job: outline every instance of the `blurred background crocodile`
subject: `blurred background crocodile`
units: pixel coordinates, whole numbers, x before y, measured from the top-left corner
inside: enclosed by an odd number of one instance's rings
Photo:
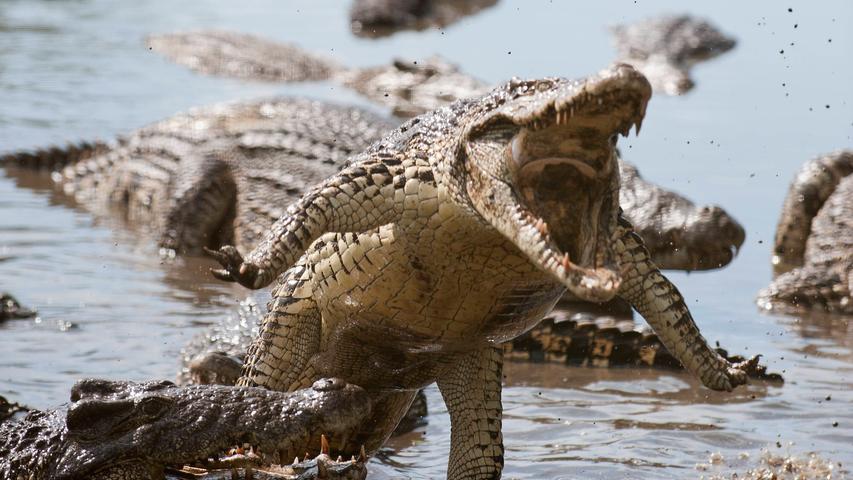
[[[853,299],[850,294],[853,283],[853,151],[842,150],[815,158],[805,163],[790,185],[778,224],[774,244],[773,266],[776,277],[768,287],[759,293],[757,303],[762,309],[792,313],[804,313],[814,309],[831,313],[853,314]]]
[[[397,60],[390,65],[363,68],[343,66],[332,60],[306,51],[295,45],[276,42],[252,35],[220,30],[150,35],[147,40],[148,47],[173,61],[200,73],[275,82],[334,80],[378,103],[390,107],[395,116],[410,117],[433,110],[454,100],[482,95],[491,88],[488,84],[464,73],[455,65],[437,56],[415,61]],[[732,49],[736,42],[706,21],[684,15],[658,17],[630,25],[614,26],[612,30],[617,48],[617,60],[634,66],[648,78],[657,92],[671,95],[682,94],[694,86],[688,72],[694,64],[710,59]]]
[[[633,24],[612,26],[611,30],[618,53],[616,59],[633,65],[647,77],[656,92],[671,95],[681,95],[693,88],[694,82],[690,76],[690,69],[697,63],[708,60],[727,52],[735,47],[736,40],[723,33],[706,20],[684,15],[671,16],[667,15],[647,19]]]
[[[288,393],[256,388],[212,386],[177,387],[169,382],[132,382],[83,379],[72,387],[70,404],[54,410],[32,411],[22,420],[0,423],[0,478],[42,480],[135,480],[191,477],[204,479],[247,478],[305,479],[314,478],[361,479],[366,477],[365,457],[333,461],[320,434],[333,438],[350,436],[352,428],[370,413],[370,401],[362,389],[337,379],[323,379],[306,389]],[[306,458],[301,462],[292,460],[304,454]],[[306,455],[318,455],[311,460]]]
[[[358,36],[372,38],[387,36],[402,30],[424,30],[430,28],[442,28],[463,18],[495,5],[498,0],[353,0],[349,13],[352,32]]]

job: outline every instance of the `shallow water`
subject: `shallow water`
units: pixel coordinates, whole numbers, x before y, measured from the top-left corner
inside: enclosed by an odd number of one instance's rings
[[[801,163],[819,153],[853,146],[853,4],[838,1],[819,4],[762,2],[696,5],[690,13],[706,16],[740,41],[735,51],[695,68],[696,89],[683,98],[654,97],[640,137],[621,140],[623,152],[650,179],[685,193],[698,202],[719,203],[747,227],[747,241],[734,263],[721,271],[696,274],[671,273],[708,338],[737,353],[762,353],[771,370],[784,372],[787,382],[781,387],[756,382],[731,394],[709,392],[685,374],[670,371],[596,370],[550,365],[508,364],[504,395],[507,478],[685,478],[708,474],[694,467],[718,451],[726,461],[710,470],[725,472],[730,461],[743,468],[742,451],[757,459],[763,447],[777,453],[817,452],[848,469],[853,459],[853,329],[848,318],[770,316],[758,313],[752,298],[770,279],[770,243],[786,186]],[[144,34],[194,28],[229,28],[296,43],[350,65],[376,65],[398,56],[415,59],[439,53],[483,79],[495,82],[514,76],[585,75],[606,66],[614,54],[604,26],[680,9],[680,2],[609,2],[605,5],[510,0],[441,31],[400,34],[380,41],[358,39],[349,34],[345,2],[194,2],[192,7],[162,0],[132,3],[109,0],[47,1],[0,0],[0,151],[92,138],[109,138],[194,105],[274,94],[306,95],[368,106],[353,93],[332,84],[284,86],[197,76],[142,48]],[[189,338],[235,308],[245,291],[209,279],[206,259],[162,263],[146,231],[131,230],[114,218],[96,218],[53,191],[48,178],[0,172],[0,287],[41,312],[38,319],[0,323],[0,395],[42,408],[65,401],[73,380],[91,376],[128,379],[173,378],[180,349]],[[449,424],[436,390],[431,389],[429,425],[414,433],[394,440],[370,468],[377,477],[441,478],[449,444]]]

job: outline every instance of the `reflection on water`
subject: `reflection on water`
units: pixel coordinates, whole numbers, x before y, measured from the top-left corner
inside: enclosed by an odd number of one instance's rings
[[[736,50],[694,71],[698,87],[685,98],[653,98],[642,136],[622,142],[623,153],[650,178],[704,203],[719,203],[747,227],[747,241],[733,265],[719,272],[670,275],[689,301],[707,337],[738,353],[762,353],[771,370],[785,373],[785,386],[755,382],[730,394],[710,392],[682,372],[621,369],[586,369],[547,364],[508,363],[504,395],[507,478],[682,478],[703,475],[696,467],[718,452],[727,462],[746,452],[756,461],[765,447],[774,455],[818,453],[845,466],[853,462],[853,336],[849,318],[814,316],[803,318],[760,315],[751,300],[770,278],[769,245],[788,180],[801,163],[815,154],[851,145],[853,64],[853,5],[838,1],[831,4],[782,6],[769,2],[723,6],[714,4],[690,6],[739,39]],[[81,139],[108,138],[192,106],[234,98],[286,93],[354,102],[365,102],[331,85],[278,86],[196,76],[140,48],[145,33],[216,27],[245,31],[328,53],[345,64],[377,65],[395,56],[422,58],[437,53],[461,64],[466,71],[493,82],[515,75],[583,75],[605,66],[615,54],[603,26],[685,8],[677,2],[622,2],[608,5],[506,1],[443,30],[401,34],[382,40],[354,39],[349,32],[345,3],[263,1],[237,5],[219,0],[207,0],[203,8],[191,9],[163,0],[118,4],[105,0],[59,2],[10,0],[0,4],[0,151]],[[39,311],[38,319],[0,323],[0,395],[41,408],[64,401],[74,379],[90,376],[127,379],[174,378],[181,346],[205,327],[235,309],[246,291],[210,279],[208,259],[161,260],[146,229],[125,225],[119,217],[95,218],[53,189],[47,176],[8,171],[0,175],[0,286]],[[393,439],[371,468],[376,477],[436,478],[444,475],[450,427],[438,391],[429,389],[430,423],[414,433]]]

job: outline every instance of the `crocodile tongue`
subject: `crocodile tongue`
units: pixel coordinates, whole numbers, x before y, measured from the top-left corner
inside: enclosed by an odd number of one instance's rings
[[[521,229],[530,229],[535,241],[527,244],[538,250],[536,256],[546,270],[552,272],[577,296],[588,301],[606,301],[615,295],[622,282],[611,239],[614,225],[611,219],[615,217],[614,190],[618,192],[618,184],[613,179],[618,176],[612,141],[608,136],[599,139],[589,138],[579,141],[576,131],[556,125],[540,131],[521,130],[513,140],[508,153],[515,170],[517,198],[520,208],[526,213]]]

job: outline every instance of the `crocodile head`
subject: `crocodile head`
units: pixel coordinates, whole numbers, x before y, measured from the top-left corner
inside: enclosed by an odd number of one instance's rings
[[[473,120],[463,134],[461,151],[457,153],[457,160],[466,172],[465,190],[475,210],[541,269],[551,274],[572,293],[583,300],[604,302],[615,295],[621,283],[620,270],[613,246],[613,235],[617,225],[619,182],[616,143],[618,134],[627,135],[633,125],[639,130],[651,92],[649,82],[630,65],[618,64],[584,80],[549,79],[530,81],[513,80],[484,98],[488,108]]]
[[[270,391],[258,388],[204,385],[177,387],[170,382],[135,383],[85,379],[74,386],[66,419],[67,445],[55,468],[54,479],[109,478],[115,472],[143,472],[153,478],[163,478],[163,468],[185,464],[206,465],[207,458],[220,456],[231,446],[249,444],[253,446],[253,455],[262,465],[291,463],[293,458],[307,451],[319,450],[321,433],[327,435],[335,445],[343,445],[352,429],[369,413],[370,404],[365,392],[359,387],[335,379],[317,381],[312,388],[289,393]],[[351,463],[353,468],[363,468],[363,462],[341,462],[340,469]]]
[[[714,205],[698,205],[679,194],[661,187],[645,180],[633,165],[622,161],[620,165],[621,179],[620,203],[628,219],[633,223],[635,230],[642,238],[656,265],[663,269],[691,270],[705,270],[719,268],[730,263],[745,240],[745,232],[742,226],[721,207]]]

